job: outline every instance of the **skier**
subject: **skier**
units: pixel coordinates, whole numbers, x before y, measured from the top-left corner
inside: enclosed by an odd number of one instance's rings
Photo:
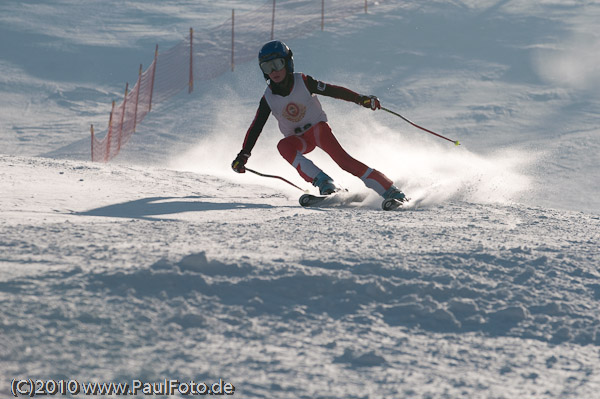
[[[321,195],[330,195],[340,190],[331,177],[326,174],[304,155],[310,152],[317,146],[323,150],[344,170],[361,179],[366,186],[374,190],[385,199],[396,199],[401,203],[407,200],[404,193],[394,185],[392,181],[382,173],[369,167],[350,156],[341,146],[333,134],[321,105],[316,94],[327,96],[352,102],[374,110],[382,108],[376,96],[360,95],[344,87],[327,84],[302,73],[294,72],[293,52],[284,42],[275,40],[265,43],[258,55],[259,66],[268,85],[260,102],[256,115],[246,134],[242,148],[231,165],[233,170],[238,173],[245,173],[245,165],[258,138],[270,114],[273,113],[278,122],[279,128],[285,137],[276,145],[282,157],[295,168],[303,179],[317,187]]]

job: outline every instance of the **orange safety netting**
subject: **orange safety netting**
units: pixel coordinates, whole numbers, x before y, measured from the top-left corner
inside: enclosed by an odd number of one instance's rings
[[[232,16],[222,24],[208,31],[203,31],[201,38],[195,38],[192,28],[188,37],[166,51],[159,52],[157,45],[153,62],[144,72],[140,66],[139,78],[131,90],[127,87],[123,101],[118,105],[113,104],[106,134],[102,140],[97,139],[92,125],[91,153],[92,161],[107,162],[116,156],[131,137],[144,118],[151,110],[153,105],[169,99],[186,88],[191,92],[195,82],[215,78],[239,64],[255,58],[261,45],[275,37],[285,41],[322,29],[331,22],[362,12],[367,12],[369,6],[380,4],[383,0],[267,0],[265,4],[253,11],[238,16],[232,9]]]

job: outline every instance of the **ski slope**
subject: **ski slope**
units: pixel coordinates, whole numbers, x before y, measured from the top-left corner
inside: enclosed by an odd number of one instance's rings
[[[218,25],[232,11],[250,10],[264,2],[106,1],[40,3],[9,0],[0,4],[0,136],[4,142],[0,155],[0,349],[0,396],[10,396],[11,379],[76,380],[80,382],[160,382],[166,379],[212,383],[222,380],[235,385],[234,398],[595,398],[600,390],[600,254],[598,88],[600,81],[597,64],[599,4],[593,2],[457,1],[383,2],[369,12],[303,38],[286,40],[294,52],[296,69],[322,80],[379,96],[384,105],[433,130],[461,141],[460,148],[411,127],[392,115],[325,98],[321,100],[334,132],[352,155],[389,175],[414,201],[402,212],[383,212],[374,193],[358,206],[306,210],[297,204],[300,191],[276,179],[234,174],[229,168],[255,112],[265,83],[254,62],[245,65],[155,108],[113,164],[89,163],[89,125],[106,126],[111,99],[119,98],[125,81],[134,79],[139,63],[151,60],[153,43],[176,43],[190,27]],[[309,188],[279,156],[275,147],[281,135],[270,120],[247,165],[262,172],[281,175],[304,188]],[[316,151],[309,156],[345,187],[362,193],[361,183]]]

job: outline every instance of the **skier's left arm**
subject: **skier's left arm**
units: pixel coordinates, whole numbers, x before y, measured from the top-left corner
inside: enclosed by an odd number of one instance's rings
[[[341,86],[332,85],[321,81],[318,81],[308,75],[302,75],[307,88],[311,94],[317,94],[352,102],[373,110],[380,109],[381,107],[379,99],[375,96],[371,95],[361,95],[351,90]]]
[[[259,137],[266,122],[271,113],[271,110],[264,96],[260,100],[259,106],[254,119],[246,134],[243,144],[242,149],[232,163],[231,166],[234,171],[238,173],[245,173],[245,166],[251,154],[251,152],[258,138]]]

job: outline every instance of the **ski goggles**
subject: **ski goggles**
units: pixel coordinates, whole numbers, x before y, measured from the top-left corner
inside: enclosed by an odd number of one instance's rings
[[[276,58],[271,60],[260,63],[260,67],[263,72],[264,73],[268,75],[269,74],[274,71],[278,71],[282,70],[285,66],[286,62],[285,59],[281,58]]]

